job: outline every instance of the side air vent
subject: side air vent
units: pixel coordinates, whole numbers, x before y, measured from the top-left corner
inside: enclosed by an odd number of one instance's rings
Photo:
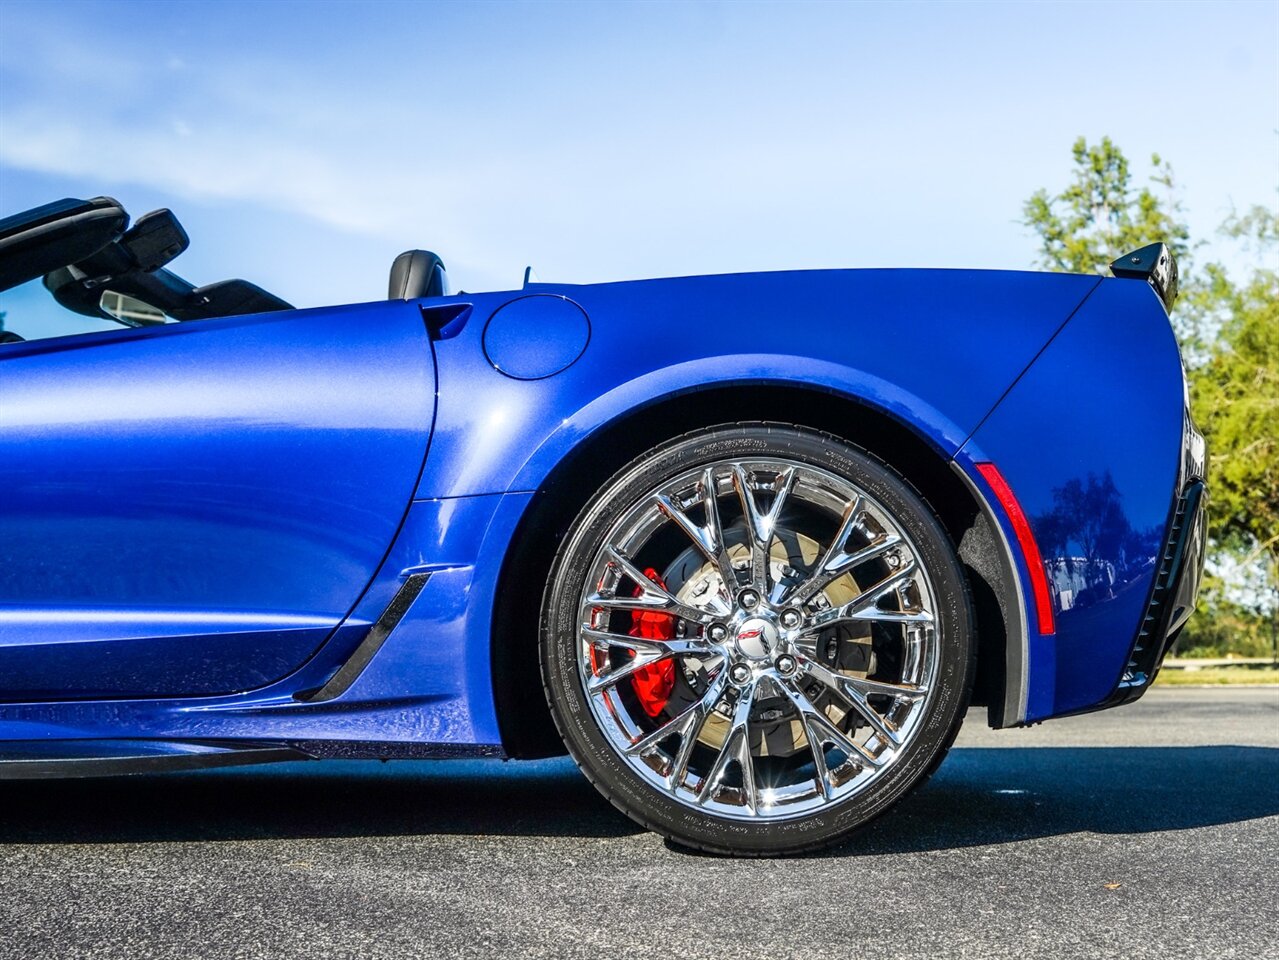
[[[407,612],[429,580],[430,573],[416,573],[409,576],[378,619],[352,654],[321,688],[298,692],[293,699],[303,702],[314,703],[335,699],[350,688]]]
[[[1177,502],[1168,539],[1159,558],[1154,587],[1143,621],[1119,686],[1120,690],[1135,690],[1147,686],[1157,672],[1163,658],[1189,614],[1179,587],[1187,566],[1187,554],[1198,548],[1196,541],[1203,533],[1195,527],[1200,523],[1200,509],[1205,485],[1197,481],[1191,483]]]

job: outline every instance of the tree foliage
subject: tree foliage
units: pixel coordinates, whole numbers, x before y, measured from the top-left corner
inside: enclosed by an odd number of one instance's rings
[[[1073,146],[1074,171],[1071,183],[1056,195],[1040,189],[1024,205],[1025,222],[1039,238],[1039,262],[1050,269],[1104,274],[1113,258],[1151,242],[1165,241],[1179,259],[1182,293],[1174,311],[1174,323],[1187,360],[1192,410],[1207,439],[1210,495],[1210,549],[1249,563],[1262,559],[1267,569],[1271,609],[1279,586],[1279,209],[1259,205],[1227,219],[1220,232],[1257,252],[1258,264],[1238,278],[1219,263],[1209,263],[1199,272],[1191,267],[1192,238],[1173,193],[1173,170],[1155,154],[1150,186],[1134,187],[1127,157],[1108,137],[1093,146],[1080,137]],[[1241,603],[1228,584],[1210,577],[1202,612],[1192,623],[1192,642],[1216,650],[1232,649],[1230,637],[1239,637],[1238,648],[1257,646],[1259,615],[1267,599],[1258,595]]]
[[[1189,265],[1189,228],[1179,219],[1180,209],[1172,194],[1174,182],[1172,170],[1157,154],[1152,157],[1153,174],[1150,182],[1164,191],[1164,200],[1148,185],[1135,190],[1127,157],[1107,136],[1091,147],[1081,136],[1072,147],[1075,171],[1072,182],[1055,196],[1041,188],[1026,201],[1023,210],[1026,220],[1040,239],[1040,263],[1049,269],[1080,273],[1105,272],[1109,263],[1122,254],[1158,240],[1167,243],[1183,268]]]
[[[1230,237],[1249,237],[1261,253],[1262,261],[1243,281],[1235,282],[1219,264],[1210,264],[1193,296],[1199,310],[1220,317],[1218,335],[1207,347],[1207,360],[1192,371],[1192,408],[1209,441],[1209,466],[1212,503],[1210,535],[1220,547],[1268,557],[1273,583],[1279,584],[1279,268],[1279,212],[1256,206],[1246,214],[1229,218],[1223,229]]]

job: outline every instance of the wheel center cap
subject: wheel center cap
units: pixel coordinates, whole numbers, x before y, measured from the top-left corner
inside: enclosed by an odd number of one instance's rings
[[[735,642],[738,651],[744,656],[751,659],[765,659],[772,656],[779,639],[778,629],[772,622],[764,618],[754,617],[743,622],[738,630]]]

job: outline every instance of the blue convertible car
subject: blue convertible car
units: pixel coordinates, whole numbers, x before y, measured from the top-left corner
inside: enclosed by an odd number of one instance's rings
[[[1189,415],[1183,369],[1167,313],[1176,295],[1176,263],[1160,243],[1124,256],[1100,276],[904,269],[756,273],[575,286],[534,282],[503,292],[452,293],[438,256],[413,250],[395,260],[387,301],[301,310],[241,279],[195,287],[165,267],[189,242],[168,210],[131,220],[114,199],[63,200],[0,221],[0,289],[38,282],[68,311],[120,321],[119,328],[36,340],[0,332],[0,778],[84,776],[306,758],[541,757],[568,751],[605,796],[634,820],[687,846],[746,856],[788,853],[832,843],[890,807],[938,766],[970,705],[984,706],[992,727],[1013,727],[1130,702],[1145,691],[1195,603],[1204,546],[1204,444]]]

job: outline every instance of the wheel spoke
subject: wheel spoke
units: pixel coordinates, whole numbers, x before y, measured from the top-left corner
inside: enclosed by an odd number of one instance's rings
[[[729,555],[718,504],[718,488],[714,467],[707,467],[704,472],[702,482],[707,529],[712,533],[714,542],[718,545],[714,559],[716,563],[731,601],[732,595],[736,587],[736,575]]]
[[[830,670],[824,666],[806,657],[801,656],[797,658],[801,669],[805,674],[822,684],[834,692],[865,719],[875,733],[895,746],[902,744],[901,735],[895,724],[879,714],[867,701],[864,693],[859,689],[854,679]]]
[[[750,483],[746,469],[741,463],[734,463],[733,468],[733,484],[742,506],[751,550],[751,586],[762,596],[769,596],[769,551],[779,517],[796,479],[795,467],[788,467],[781,471],[774,483],[775,496],[772,503],[767,511],[761,510],[756,497],[756,492]]]
[[[909,624],[934,622],[932,614],[925,610],[909,611],[879,609],[877,605],[880,600],[917,576],[917,563],[911,561],[843,605],[824,610],[810,617],[806,625],[806,632],[816,631],[846,621],[873,621]]]
[[[707,642],[699,638],[675,638],[668,640],[657,640],[583,626],[582,631],[583,635],[610,645],[631,649],[637,653],[655,658],[668,656],[709,655],[714,652]]]
[[[706,721],[722,693],[722,686],[716,693],[714,703],[695,714],[687,725],[677,754],[673,759],[671,768],[666,777],[667,790],[675,791],[685,780],[692,754]]]
[[[933,695],[943,691],[937,590],[910,528],[855,479],[767,446],[672,470],[618,507],[582,578],[575,635],[587,709],[621,765],[682,808],[721,820],[763,824],[821,814],[868,790],[906,757]],[[758,757],[762,723],[752,711],[766,708],[767,728],[794,732],[796,755],[789,760]],[[865,651],[872,625],[876,662],[894,664],[883,680],[842,672],[851,643]]]
[[[609,563],[617,566],[636,585],[640,592],[639,596],[633,597],[607,596],[597,591],[586,599],[584,606],[589,607],[599,606],[622,610],[655,610],[671,613],[691,622],[704,623],[714,618],[710,612],[685,604],[663,587],[649,578],[615,548],[611,546],[606,547],[609,557]]]
[[[638,740],[627,748],[627,754],[643,754],[674,734],[679,733],[683,738],[695,740],[704,722],[721,698],[727,685],[727,670],[721,670],[711,682],[705,694],[698,700],[660,727]]]
[[[830,720],[828,716],[814,705],[793,681],[785,681],[780,687],[799,713],[816,767],[819,786],[824,797],[829,797],[832,788],[822,745],[829,742],[849,758],[868,768],[879,767],[879,761],[854,742]]]
[[[919,686],[892,683],[853,676],[841,675],[846,682],[866,695],[884,695],[911,702],[923,699],[927,693],[927,689]]]
[[[736,579],[723,535],[717,500],[717,483],[713,466],[705,469],[698,483],[698,490],[702,497],[706,518],[705,525],[697,525],[680,506],[668,495],[658,493],[654,498],[658,509],[684,532],[708,561],[715,564],[730,599],[735,591]]]
[[[895,548],[903,542],[902,537],[889,533],[885,533],[851,553],[845,551],[845,546],[854,529],[859,526],[865,514],[865,503],[860,496],[852,501],[845,510],[839,530],[821,559],[815,564],[809,577],[791,588],[778,602],[784,604],[803,604],[825,589],[833,582],[862,564]]]
[[[750,741],[746,726],[743,724],[740,734],[737,738],[734,756],[738,763],[742,781],[742,788],[744,804],[747,810],[752,814],[756,812],[758,805],[758,797]]]
[[[779,601],[783,603],[803,603],[838,576],[831,576],[823,581],[827,571],[835,564],[843,553],[843,547],[854,529],[860,524],[865,510],[863,499],[860,495],[855,495],[846,506],[842,516],[839,529],[821,557],[813,567],[809,578],[791,587]]]
[[[931,613],[923,610],[909,611],[883,610],[876,607],[873,607],[847,615],[847,619],[865,621],[904,624],[925,624],[932,623],[934,618]]]
[[[641,754],[676,733],[681,736],[680,745],[665,779],[668,790],[675,791],[685,780],[690,759],[705,723],[723,696],[727,685],[727,670],[721,670],[701,699],[654,732],[649,734],[628,748],[627,753],[633,755]]]
[[[742,689],[735,705],[729,729],[716,760],[703,781],[697,797],[697,802],[702,805],[708,802],[717,791],[724,778],[730,763],[736,759],[741,770],[745,807],[753,814],[756,809],[756,797],[754,771],[750,753],[749,730],[749,715],[753,704],[756,687],[754,682]]]
[[[804,724],[805,734],[809,744],[815,770],[815,779],[823,799],[828,801],[832,795],[832,786],[823,746],[825,741],[818,735],[817,725],[805,717]]]
[[[583,626],[582,634],[594,641],[601,641],[609,645],[628,648],[636,654],[633,658],[621,664],[607,666],[604,672],[595,672],[588,679],[588,691],[594,693],[614,685],[646,667],[670,658],[692,655],[708,655],[711,651],[705,643],[699,640],[682,640],[656,641],[618,634]]]

